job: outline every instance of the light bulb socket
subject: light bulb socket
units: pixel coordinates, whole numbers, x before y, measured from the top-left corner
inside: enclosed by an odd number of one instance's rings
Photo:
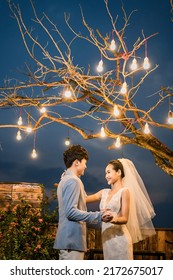
[[[173,113],[170,109],[168,113],[168,118],[173,118]]]

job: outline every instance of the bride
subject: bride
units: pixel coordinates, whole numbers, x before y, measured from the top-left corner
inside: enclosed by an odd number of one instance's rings
[[[144,184],[133,163],[127,159],[123,158],[116,160],[111,160],[106,167],[105,172],[105,177],[111,188],[103,189],[96,193],[86,197],[86,203],[100,201],[100,210],[103,211],[103,215],[108,214],[114,215],[112,219],[109,223],[102,222],[102,232],[103,254],[105,260],[133,260],[133,243],[136,243],[146,238],[155,234],[155,230],[151,220],[155,215],[153,207]]]

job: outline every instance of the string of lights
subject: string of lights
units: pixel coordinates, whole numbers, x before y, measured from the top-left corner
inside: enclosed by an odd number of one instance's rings
[[[126,28],[129,24],[132,13],[128,16],[123,8],[123,16],[120,25],[113,18],[108,6],[108,1],[104,1],[111,25],[111,33],[102,34],[98,29],[94,31],[86,21],[82,12],[82,23],[86,33],[76,32],[69,22],[69,17],[65,15],[65,21],[72,34],[71,40],[65,32],[64,36],[55,24],[45,15],[43,20],[39,18],[33,5],[34,21],[35,32],[31,32],[25,23],[19,6],[9,5],[18,25],[24,44],[29,55],[36,68],[35,72],[28,64],[25,75],[29,78],[26,82],[18,80],[14,83],[9,80],[6,87],[0,88],[0,108],[19,108],[20,112],[17,116],[16,124],[1,124],[0,128],[11,127],[17,129],[16,137],[19,142],[27,135],[34,134],[33,150],[32,157],[37,158],[36,134],[39,129],[51,123],[55,123],[66,126],[71,130],[79,133],[83,139],[109,138],[113,140],[112,148],[120,148],[127,144],[133,144],[146,149],[150,151],[156,162],[160,164],[161,168],[168,173],[172,173],[172,150],[157,137],[156,129],[162,128],[168,130],[172,130],[173,118],[171,107],[172,87],[162,88],[157,95],[152,93],[152,86],[150,92],[152,100],[143,92],[143,82],[159,66],[153,63],[152,57],[148,52],[148,41],[158,34],[156,33],[146,37],[143,32],[135,40],[133,29],[132,40],[127,40]],[[75,48],[77,39],[84,43],[84,50],[87,45],[87,54],[81,62],[81,52],[78,59]],[[49,43],[42,41],[39,36],[35,38],[38,25],[47,34]],[[157,112],[164,103],[163,112],[168,118],[163,122]],[[73,139],[66,134],[65,145],[71,145]],[[87,120],[88,127],[94,128],[89,133],[83,126]],[[169,100],[168,113],[165,103]],[[96,65],[93,61],[93,56],[99,54],[94,60]],[[52,44],[56,51],[52,53]],[[88,44],[92,47],[90,52]]]
[[[30,123],[28,125],[25,129],[20,128],[23,124],[22,112],[22,108],[20,108],[20,115],[17,121],[17,126],[18,124],[19,128],[17,131],[16,138],[19,142],[20,141],[22,140],[22,136],[21,132],[23,129],[27,133],[29,134],[33,132],[33,129]],[[66,86],[64,90],[63,95],[66,101],[67,100],[73,98],[74,92],[72,88],[68,85],[69,86]],[[145,57],[142,66],[144,70],[148,70],[150,67],[149,59],[147,55],[147,41],[145,41]],[[172,125],[173,123],[173,114],[171,110],[171,99],[169,96],[169,106],[167,124]],[[34,129],[34,143],[32,152],[31,157],[34,159],[36,159],[38,155],[35,147],[36,143],[36,129]],[[123,95],[127,94],[128,90],[128,86],[126,81],[124,81],[121,86],[119,92],[122,96]],[[130,68],[133,71],[137,71],[139,66],[138,65],[135,55],[131,63]],[[119,109],[117,104],[113,104],[113,113],[115,117],[119,117],[121,113]],[[97,71],[101,74],[104,70],[104,65],[102,57],[97,66]],[[121,135],[117,135],[116,140],[114,144],[116,149],[117,148],[121,148],[122,145],[121,140]],[[149,124],[146,122],[143,128],[143,132],[148,135],[151,133]],[[113,52],[115,52],[117,47],[114,39],[112,39],[111,44],[110,42],[109,49]],[[106,132],[104,127],[102,124],[100,131],[100,137],[102,138],[106,138]],[[71,145],[71,141],[69,136],[69,132],[68,131],[68,135],[63,143],[67,146]],[[47,110],[46,106],[41,106],[40,105],[39,110],[41,114],[46,114]]]

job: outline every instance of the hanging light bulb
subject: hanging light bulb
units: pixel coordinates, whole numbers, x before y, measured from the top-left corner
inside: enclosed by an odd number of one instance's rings
[[[17,131],[16,139],[19,141],[22,139],[20,130]]]
[[[132,70],[136,70],[137,68],[138,67],[136,58],[134,58],[130,67],[131,67]]]
[[[37,153],[35,149],[36,148],[33,148],[31,156],[32,158],[36,158],[37,157]]]
[[[44,114],[46,112],[46,108],[45,107],[41,107],[40,110],[40,112]]]
[[[31,133],[32,131],[32,127],[30,126],[29,125],[26,129],[27,134],[28,133]]]
[[[115,145],[116,148],[120,148],[121,147],[121,143],[119,135],[116,140]]]
[[[17,123],[18,125],[22,125],[23,123],[22,117],[20,116]]]
[[[115,41],[113,38],[109,47],[111,51],[115,51],[116,50],[116,46]]]
[[[122,86],[120,91],[122,95],[123,94],[126,94],[127,90],[127,83],[125,81]]]
[[[143,68],[146,70],[150,68],[149,58],[147,57],[144,58]]]
[[[66,98],[70,98],[72,95],[72,93],[70,89],[66,89],[64,93],[64,95]]]
[[[97,70],[98,72],[102,72],[103,70],[103,61],[102,58],[99,62],[98,67],[97,65]]]
[[[115,116],[119,116],[120,113],[117,105],[115,103],[114,108],[114,114]]]
[[[102,125],[100,135],[103,139],[106,135],[105,130],[103,126]]]
[[[173,124],[173,112],[170,110],[169,109],[168,116],[168,124],[172,124],[171,125]]]
[[[68,146],[70,145],[70,138],[68,136],[65,141],[65,145]]]
[[[148,123],[146,123],[144,127],[144,132],[145,134],[149,134],[150,133],[150,129]]]

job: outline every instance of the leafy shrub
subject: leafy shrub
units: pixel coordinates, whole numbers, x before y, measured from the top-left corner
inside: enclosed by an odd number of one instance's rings
[[[5,209],[0,211],[0,260],[31,260],[58,259],[58,255],[57,250],[53,249],[53,245],[55,237],[56,232],[57,220],[57,208],[51,211],[50,202],[47,196],[42,203],[40,208],[35,208],[30,204],[26,201],[23,200],[18,204],[14,206],[10,206]]]

